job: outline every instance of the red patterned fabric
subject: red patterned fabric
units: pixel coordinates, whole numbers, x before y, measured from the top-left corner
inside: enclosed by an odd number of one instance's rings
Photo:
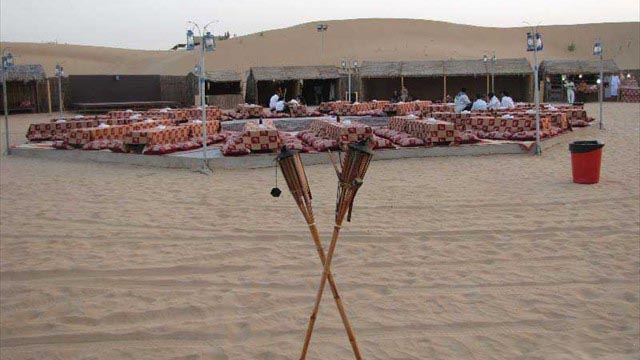
[[[636,87],[622,87],[619,89],[620,93],[620,101],[623,102],[640,102],[640,88]]]
[[[289,105],[288,109],[291,116],[292,117],[304,117],[308,116],[307,106],[303,105],[299,104],[300,105]]]
[[[150,129],[136,130],[132,131],[124,137],[124,143],[128,145],[137,145],[144,144],[150,147],[154,145],[169,144],[173,144],[189,140],[189,128],[182,126],[175,126],[173,127],[167,127],[163,129],[154,128]]]
[[[501,132],[503,131],[491,131],[487,133],[486,133],[484,137],[484,138],[488,139],[497,140],[508,140],[512,137],[512,133],[507,131]]]
[[[83,145],[82,149],[85,150],[104,150],[109,148],[110,140],[103,139],[99,140],[92,141]]]
[[[130,150],[126,144],[124,144],[124,142],[120,140],[112,140],[109,142],[108,149],[111,151],[117,153],[128,153],[131,151]]]
[[[461,133],[460,134],[460,138],[459,143],[462,144],[471,144],[476,143],[480,141],[480,138],[474,133],[470,131],[465,131]]]
[[[416,108],[416,104],[413,102],[400,102],[398,103],[391,103],[387,104],[382,108],[386,112],[394,112],[398,116],[408,115],[408,114],[417,110]]]
[[[259,105],[251,104],[239,104],[236,109],[236,112],[247,116],[247,118],[258,118],[263,116],[263,107]]]
[[[267,119],[263,119],[263,124],[261,124],[257,121],[253,121],[245,123],[243,132],[240,137],[244,146],[251,151],[262,151],[279,149],[282,143],[277,130],[272,121]]]
[[[409,134],[405,132],[382,127],[375,129],[375,134],[380,137],[388,139],[394,143],[399,145],[403,147],[424,146],[425,145],[425,141],[421,139],[414,137]]]
[[[279,135],[283,142],[284,146],[285,146],[290,150],[297,150],[302,152],[306,152],[309,150],[308,149],[300,139],[290,133],[286,132],[280,132]]]
[[[231,156],[246,155],[250,153],[250,150],[244,146],[243,142],[239,134],[230,134],[227,138],[221,150],[222,154],[226,156]]]
[[[162,155],[170,153],[172,153],[179,150],[178,145],[174,143],[162,143],[164,144],[159,144],[147,145],[143,151],[143,154],[150,155]]]
[[[511,140],[526,141],[528,140],[531,141],[536,139],[536,131],[521,131],[523,132],[518,132],[514,134],[510,137]],[[540,132],[540,137],[541,139],[547,137],[547,134],[543,132]]]
[[[350,143],[357,142],[366,138],[371,138],[373,134],[372,128],[363,124],[355,122],[348,123],[342,122],[337,122],[330,119],[319,119],[313,121],[310,127],[310,129],[317,137],[326,138],[337,141],[341,146],[345,146]]]
[[[379,137],[374,135],[372,141],[373,145],[373,149],[392,148],[396,148],[393,146],[393,142],[383,137]]]
[[[66,141],[62,140],[56,140],[58,141],[53,141],[52,146],[53,148],[61,150],[70,150],[75,149],[69,145]]]

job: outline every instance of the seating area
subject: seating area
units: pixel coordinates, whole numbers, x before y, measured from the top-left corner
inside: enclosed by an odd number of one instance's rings
[[[256,118],[270,119],[268,118],[284,118],[317,117],[323,116],[321,112],[317,111],[310,111],[305,105],[297,104],[288,104],[283,112],[272,111],[259,105],[251,104],[238,104],[235,110],[222,112],[221,120],[223,121],[249,119]]]
[[[394,148],[428,146],[453,146],[499,140],[531,141],[536,139],[534,104],[520,103],[512,110],[480,111],[455,113],[452,105],[418,101],[403,103],[391,103],[387,101],[374,101],[365,103],[323,102],[318,109],[331,114],[342,115],[343,119],[325,116],[314,120],[308,119],[296,126],[296,122],[277,125],[265,115],[272,112],[258,105],[240,104],[234,111],[243,118],[260,118],[244,123],[241,131],[222,131],[222,122],[226,115],[217,107],[206,107],[207,145],[220,150],[225,157],[261,153],[272,153],[283,146],[305,152],[317,152],[344,149],[347,144],[370,138],[376,148]],[[201,148],[203,144],[202,109],[193,107],[180,109],[151,109],[147,111],[113,111],[105,115],[86,117],[79,115],[69,119],[54,119],[46,123],[31,124],[26,135],[30,141],[53,141],[53,147],[60,149],[109,150],[116,152],[148,154],[164,154]],[[588,126],[592,120],[581,105],[561,105],[541,104],[540,138],[553,137],[580,126]],[[289,108],[300,115],[309,113],[304,105]],[[349,114],[367,114],[369,126]],[[380,113],[385,116],[377,120],[370,118]],[[403,114],[386,118],[387,114]],[[282,127],[297,131],[281,131]]]
[[[452,104],[433,103],[426,100],[417,100],[409,102],[404,102],[392,103],[389,101],[384,101],[372,100],[374,101],[360,103],[356,102],[352,103],[345,101],[324,102],[317,108],[321,112],[329,115],[340,116],[393,116],[418,115],[438,111],[449,111],[453,112],[454,108]]]

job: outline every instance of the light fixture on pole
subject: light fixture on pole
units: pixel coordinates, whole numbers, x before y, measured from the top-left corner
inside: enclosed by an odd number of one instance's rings
[[[537,52],[543,50],[543,45],[541,33],[538,33],[538,24],[534,27],[527,23],[532,31],[527,33],[527,51],[534,51],[534,90],[536,121],[536,141],[535,154],[538,155],[542,153],[542,150],[540,140],[540,108],[538,70],[538,59]]]
[[[603,107],[603,91],[604,87],[603,66],[603,50],[601,41],[598,39],[595,43],[593,49],[593,55],[599,56],[600,62],[600,76],[598,80],[599,98],[599,114],[600,118],[599,123],[599,128],[604,131]]]
[[[483,57],[483,62],[485,66],[489,64],[490,61],[491,82],[491,92],[495,92],[495,67],[497,63],[497,59],[495,53],[495,51],[492,51],[492,57],[493,58],[489,59],[488,55],[484,54]]]
[[[64,118],[63,111],[63,101],[62,90],[62,86],[61,82],[64,75],[64,70],[61,64],[56,64],[55,69],[55,75],[58,79],[58,88],[59,106],[60,118]]]
[[[202,129],[203,137],[202,141],[203,145],[203,165],[199,172],[207,175],[211,173],[207,157],[207,141],[206,116],[206,110],[205,83],[205,63],[204,54],[205,52],[214,51],[216,47],[215,38],[210,31],[207,31],[208,26],[214,23],[216,21],[213,21],[207,24],[201,29],[198,24],[190,20],[189,23],[192,27],[188,29],[186,34],[187,38],[186,46],[186,50],[190,51],[195,50],[196,44],[194,29],[197,30],[200,37],[200,43],[198,44],[200,48],[200,66],[196,65],[197,76],[199,74],[199,85],[200,103],[202,111]]]
[[[3,90],[4,118],[5,136],[6,154],[10,155],[9,135],[8,120],[8,115],[7,84],[7,71],[14,66],[14,59],[12,53],[8,52],[8,48],[5,48],[2,53],[2,68]]]
[[[347,99],[350,103],[351,101],[352,89],[352,82],[351,77],[352,71],[357,72],[359,67],[358,60],[348,61],[342,60],[341,65],[342,69],[347,71],[348,75],[348,90]]]
[[[321,57],[325,56],[324,55],[324,46],[325,38],[324,40],[325,35],[324,34],[328,29],[328,25],[326,24],[318,24],[316,25],[317,33],[318,31],[321,35]]]

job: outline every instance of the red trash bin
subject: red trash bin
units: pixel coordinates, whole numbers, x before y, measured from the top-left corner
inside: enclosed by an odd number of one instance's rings
[[[597,141],[576,141],[569,144],[569,149],[571,153],[571,157],[573,182],[581,184],[594,184],[599,182],[601,163],[602,148],[604,147],[604,144]]]

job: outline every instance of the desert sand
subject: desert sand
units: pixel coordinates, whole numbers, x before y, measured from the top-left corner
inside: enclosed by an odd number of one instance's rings
[[[323,49],[321,36],[316,30],[316,22],[242,36],[218,42],[216,51],[206,54],[206,70],[226,69],[245,73],[252,67],[290,65],[339,65],[341,60],[352,59],[367,61],[467,59],[482,59],[482,55],[494,50],[498,58],[514,58],[527,57],[533,64],[533,54],[525,52],[526,27],[508,28],[480,27],[428,20],[406,19],[357,19],[349,20],[321,21],[330,27],[325,36]],[[17,57],[16,64],[38,63],[44,66],[48,76],[53,76],[55,64],[59,62],[64,65],[66,74],[140,74],[185,75],[192,70],[197,61],[195,52],[177,51],[148,51],[89,46],[23,43],[6,43]],[[621,69],[638,69],[640,65],[640,34],[638,22],[541,26],[545,48],[539,55],[541,59],[579,59],[594,60],[592,49],[595,39],[600,38],[604,45],[604,58],[615,60]],[[574,52],[567,49],[572,42],[576,45]],[[167,50],[176,44],[167,43]]]
[[[357,199],[352,222],[345,224],[332,267],[365,359],[637,359],[640,354],[639,331],[640,141],[640,110],[637,104],[607,104],[608,130],[587,129],[566,136],[570,139],[599,139],[605,142],[601,184],[587,186],[572,184],[568,148],[560,144],[538,157],[518,155],[411,159],[373,162]],[[279,200],[268,195],[274,183],[274,169],[217,172],[209,178],[189,171],[3,157],[1,166],[0,221],[0,358],[14,359],[297,359],[322,268],[306,225],[287,191]],[[312,340],[309,359],[352,359],[352,353],[335,307],[327,289]],[[308,166],[316,216],[324,243],[328,243],[333,219],[336,178],[330,165]],[[13,137],[23,136],[29,116],[12,116]],[[590,115],[597,115],[595,103],[586,105]]]

